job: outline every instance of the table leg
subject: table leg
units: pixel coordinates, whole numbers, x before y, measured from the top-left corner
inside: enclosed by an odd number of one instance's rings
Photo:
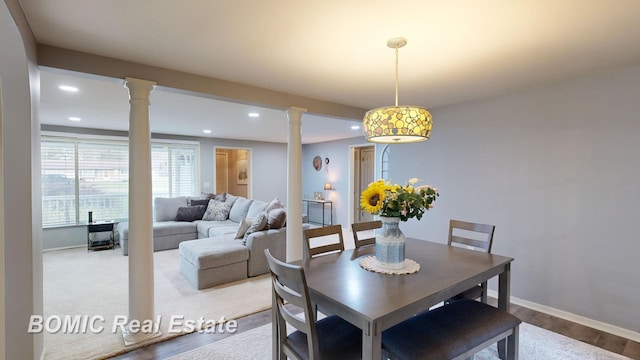
[[[377,330],[378,326],[376,323],[368,322],[364,325],[362,347],[362,359],[381,359],[382,355],[381,348],[381,332]]]
[[[498,308],[507,312],[510,312],[510,263],[506,264],[503,272],[499,275],[498,304]],[[500,359],[506,359],[507,351],[506,350],[507,343],[506,339],[505,339],[498,342],[498,351]]]

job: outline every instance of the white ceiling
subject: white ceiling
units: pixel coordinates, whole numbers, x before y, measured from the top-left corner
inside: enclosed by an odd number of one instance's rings
[[[158,87],[152,91],[150,99],[150,127],[152,133],[286,143],[288,132],[287,117],[285,111],[262,107],[222,101],[207,97],[184,94]],[[123,80],[119,80],[82,76],[68,72],[52,71],[45,69],[41,74],[41,100],[40,119],[42,124],[64,126],[127,131],[129,123],[129,95]],[[362,129],[351,129],[351,126],[360,125],[360,121],[350,121],[308,114],[304,114],[302,120],[302,142],[306,144],[362,136]],[[66,92],[59,89],[59,85],[76,86],[80,91],[73,93]],[[256,118],[248,117],[249,112],[257,112],[260,116]],[[78,122],[70,121],[68,117],[78,117],[82,119]],[[211,130],[211,134],[205,134],[202,130]]]
[[[389,38],[400,36],[408,38],[408,45],[400,50],[399,102],[432,108],[501,94],[640,62],[640,0],[482,0],[437,1],[433,0],[341,0],[305,1],[291,0],[177,1],[137,0],[19,0],[39,43],[131,61],[363,108],[391,105],[394,101],[394,52],[385,45]],[[253,122],[245,117],[250,108],[156,89],[152,95],[152,131],[201,136],[205,127],[215,131],[211,136],[286,142],[286,119],[281,110],[260,109],[261,121]],[[128,115],[127,92],[122,89],[122,84],[83,79],[80,85],[82,92],[70,97],[62,97],[53,86],[65,80],[58,75],[44,73],[42,79],[42,123],[71,125],[65,119],[75,110],[82,113],[81,126],[120,129],[126,129]],[[303,119],[304,142],[322,141],[321,137],[356,137],[343,120],[305,115]],[[346,126],[338,132],[334,131],[336,124]]]

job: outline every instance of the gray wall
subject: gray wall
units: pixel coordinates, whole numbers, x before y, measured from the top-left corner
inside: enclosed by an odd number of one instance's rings
[[[348,139],[320,143],[303,145],[302,168],[302,191],[303,198],[313,198],[314,192],[321,192],[325,198],[333,201],[333,224],[340,224],[345,228],[349,228],[349,176],[350,172],[349,163],[350,146],[362,144],[368,145],[362,136]],[[320,208],[311,206],[309,216],[315,220],[321,219]],[[313,157],[320,156],[323,160],[321,171],[316,171],[313,166]],[[331,182],[335,190],[325,191],[323,189],[324,185],[327,181]],[[328,167],[324,162],[325,157],[330,159]],[[306,213],[306,204],[304,204],[303,213]],[[327,204],[327,214],[329,212]]]
[[[634,226],[638,218],[640,167],[638,162],[640,147],[637,135],[640,130],[640,64],[500,97],[433,109],[435,124],[430,141],[414,144],[397,144],[390,147],[390,180],[401,185],[412,176],[422,179],[421,183],[439,187],[441,196],[420,222],[413,219],[400,225],[406,236],[446,243],[449,219],[453,218],[496,225],[493,253],[514,257],[511,292],[513,296],[634,331],[640,331],[640,266],[638,260],[640,245]],[[307,197],[320,190],[326,178],[324,168],[318,173],[312,168],[312,158],[317,155],[331,158],[329,174],[337,190],[328,196],[335,201],[334,222],[348,228],[348,158],[350,145],[363,143],[361,138],[303,146],[303,195]],[[376,176],[383,146],[376,146]],[[490,288],[497,289],[497,283],[490,283]]]
[[[152,139],[165,139],[195,141],[200,142],[200,184],[209,183],[209,188],[201,188],[201,192],[213,192],[215,176],[214,171],[214,147],[238,147],[252,149],[252,198],[267,201],[277,197],[285,204],[287,199],[286,194],[287,145],[283,144],[222,139],[175,136],[160,134],[153,134]],[[85,226],[71,226],[65,227],[43,229],[43,249],[51,249],[86,245],[87,232]],[[127,132],[108,131],[67,127],[43,126],[43,131],[116,136],[127,137]]]
[[[452,218],[495,224],[494,253],[514,257],[511,295],[635,331],[640,331],[640,266],[638,260],[640,245],[635,227],[639,219],[640,149],[640,64],[502,97],[440,108],[433,112],[435,124],[430,141],[423,143],[393,146],[391,150],[391,174],[395,181],[402,182],[411,177],[418,177],[439,188],[441,195],[434,207],[420,222],[412,220],[400,226],[406,235],[441,242],[446,240],[448,220]]]

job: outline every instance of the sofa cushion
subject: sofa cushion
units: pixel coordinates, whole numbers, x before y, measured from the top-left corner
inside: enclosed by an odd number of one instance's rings
[[[222,221],[227,220],[231,206],[227,203],[218,201],[213,199],[210,200],[207,208],[202,218],[203,220]]]
[[[286,210],[283,208],[279,208],[271,210],[267,214],[267,229],[278,229],[283,227],[286,223]]]
[[[208,231],[207,236],[210,237],[215,237],[230,234],[236,235],[234,234],[237,232],[238,224],[234,223],[231,223],[234,225],[228,226],[217,226],[209,228]]]
[[[210,229],[218,228],[231,229],[230,232],[235,232],[237,228],[238,224],[235,223],[229,220],[221,221],[210,221],[200,220],[195,222],[197,229],[198,233],[202,234],[204,238],[213,236],[209,235]],[[224,232],[227,233],[229,232]]]
[[[203,205],[192,206],[182,207],[178,208],[178,210],[175,221],[186,221],[190,222],[202,219],[203,216],[207,208]]]
[[[167,236],[183,234],[197,234],[196,224],[189,222],[166,221],[161,222],[157,222],[153,224],[153,237],[162,236]]]
[[[156,222],[167,221],[175,221],[177,213],[179,207],[183,207],[188,205],[187,202],[186,197],[182,196],[181,197],[167,198],[163,198],[159,197],[154,199],[154,219]]]
[[[233,204],[230,210],[228,218],[232,221],[239,223],[247,216],[247,213],[253,201],[253,200],[242,197],[238,197]]]
[[[184,258],[199,269],[205,269],[217,267],[249,260],[249,250],[239,242],[231,238],[206,238],[181,242],[179,246],[179,255]]]
[[[265,211],[268,204],[266,202],[258,200],[254,200],[249,208],[249,209],[246,215],[246,218],[254,218],[258,216],[261,213]]]
[[[229,204],[231,207],[238,198],[239,197],[228,193],[225,193],[225,198],[224,202]]]

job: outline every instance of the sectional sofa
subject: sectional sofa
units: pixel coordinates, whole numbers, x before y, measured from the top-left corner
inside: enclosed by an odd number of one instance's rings
[[[269,202],[245,198],[228,194],[221,194],[214,197],[188,197],[158,198],[154,199],[153,245],[155,251],[180,248],[181,272],[196,288],[200,289],[243,278],[260,275],[269,272],[264,252],[268,248],[273,255],[281,259],[285,259],[286,235],[286,210],[277,198]],[[123,254],[128,255],[129,240],[129,228],[128,223],[120,223],[117,229]]]

